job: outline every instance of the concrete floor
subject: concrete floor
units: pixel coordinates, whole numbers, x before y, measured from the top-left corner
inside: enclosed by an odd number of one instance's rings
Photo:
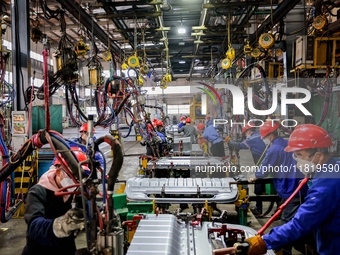
[[[0,223],[0,255],[20,255],[23,248],[26,242],[25,236],[27,227],[23,219],[17,218],[12,218],[8,223]],[[136,175],[138,168],[138,155],[145,153],[145,147],[140,146],[138,142],[131,141],[122,143],[125,152],[124,163],[119,178],[121,180],[126,180]],[[268,217],[261,219],[256,219],[249,211],[248,216],[249,226],[256,230],[257,230],[270,218]],[[240,153],[241,157],[240,162],[241,165],[251,165],[253,164],[251,155],[249,151],[241,151]],[[63,134],[65,138],[74,138],[78,136],[77,130],[74,128],[69,128],[64,130]],[[112,158],[110,158],[110,150],[108,146],[104,145],[101,149],[105,154],[107,159],[107,166],[109,170],[112,163]],[[228,217],[232,217],[235,216],[234,205],[223,205],[223,207],[219,209],[228,209]],[[79,248],[85,247],[84,235],[79,235],[76,240],[78,249]],[[97,128],[96,136],[100,137],[108,133],[108,130]],[[279,225],[280,221],[275,221],[272,226],[273,227]],[[250,194],[253,194],[253,188],[250,186]],[[301,254],[294,251],[294,255]],[[264,206],[268,206],[268,203],[264,203]]]

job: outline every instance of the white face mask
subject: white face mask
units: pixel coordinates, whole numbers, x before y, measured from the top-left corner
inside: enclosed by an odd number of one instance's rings
[[[75,184],[71,178],[69,177],[64,177],[60,182],[60,183],[62,186],[63,187],[67,187]],[[70,191],[73,191],[77,188],[75,187],[73,187],[66,190]]]
[[[271,142],[268,138],[264,138],[266,139],[263,139],[263,141],[265,144],[266,145],[272,144],[271,143]]]
[[[184,120],[181,122],[184,124],[187,122]]]
[[[298,158],[293,154],[293,159],[296,160],[297,163],[296,164],[297,168],[306,176],[311,174],[315,172],[316,164],[315,164],[312,162],[315,156],[315,154],[313,157],[311,161],[306,160]]]
[[[246,138],[249,138],[250,136],[250,134],[246,134]]]

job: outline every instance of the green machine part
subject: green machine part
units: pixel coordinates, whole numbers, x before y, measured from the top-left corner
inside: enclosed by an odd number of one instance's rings
[[[131,202],[127,203],[128,212],[127,216],[127,220],[132,220],[135,215],[142,214],[152,214],[154,213],[153,208],[153,202]]]
[[[114,204],[114,208],[117,212],[122,220],[125,220],[127,216],[128,212],[127,203],[126,194],[115,194],[112,196]]]

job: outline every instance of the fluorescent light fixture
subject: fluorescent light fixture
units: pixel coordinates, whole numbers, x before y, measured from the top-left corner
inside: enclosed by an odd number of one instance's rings
[[[178,29],[178,33],[180,34],[184,34],[186,32],[185,28],[181,27]]]
[[[185,42],[183,41],[178,43],[180,44],[178,45],[185,45]]]
[[[179,63],[180,64],[184,64],[187,63],[183,60],[180,60]]]

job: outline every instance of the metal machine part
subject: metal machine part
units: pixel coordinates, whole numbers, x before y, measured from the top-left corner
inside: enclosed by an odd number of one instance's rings
[[[154,201],[157,203],[172,203],[176,204],[189,203],[205,203],[205,201],[218,203],[231,203],[237,200],[238,194],[237,184],[230,185],[229,183],[235,180],[232,178],[158,178],[145,178],[135,177],[127,180],[126,185],[125,192],[129,201]]]
[[[227,243],[230,248],[228,241],[229,242],[242,242],[246,238],[256,235],[256,231],[254,229],[244,226],[232,224],[224,225],[226,224],[207,222],[203,222],[198,226],[192,227],[191,221],[187,224],[178,220],[174,215],[164,214],[157,215],[153,214],[148,214],[140,221],[135,234],[126,255],[152,254],[165,255],[165,254],[178,255],[203,255],[212,254],[213,250],[227,247]],[[266,255],[274,255],[275,253],[271,250],[266,253]]]
[[[180,156],[178,157],[164,157],[154,160],[149,161],[146,167],[150,174],[152,172],[152,177],[161,178],[180,177],[187,178],[185,177],[214,178],[223,178],[228,176],[232,176],[237,172],[237,168],[231,164],[229,160],[222,160],[216,157],[192,156]]]

